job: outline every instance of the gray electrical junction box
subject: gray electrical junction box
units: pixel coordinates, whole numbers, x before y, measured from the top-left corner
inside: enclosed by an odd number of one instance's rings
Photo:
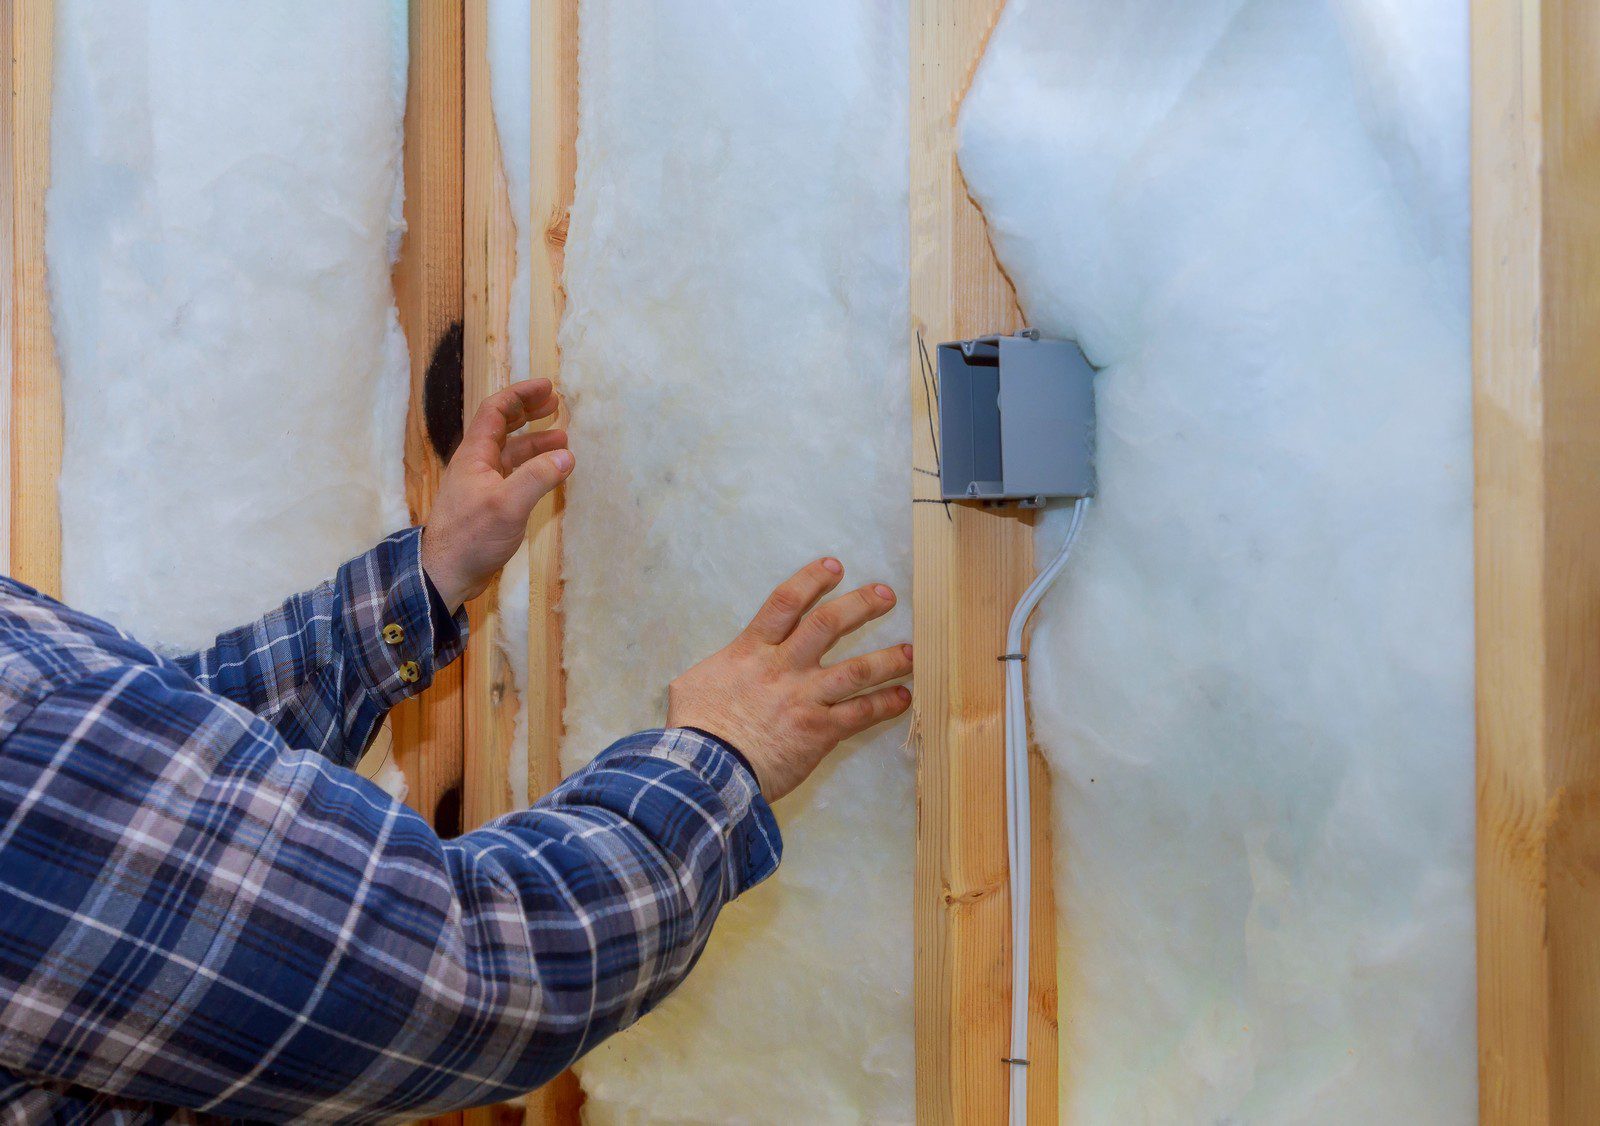
[[[1095,485],[1093,462],[1094,425],[1093,368],[1073,341],[1041,338],[1037,331],[1026,329],[1014,335],[991,335],[937,346],[941,494],[944,500],[1022,501],[1026,505],[1040,505],[1048,498],[1092,497]]]

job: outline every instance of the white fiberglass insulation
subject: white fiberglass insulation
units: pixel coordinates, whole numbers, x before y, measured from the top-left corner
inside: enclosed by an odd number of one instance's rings
[[[906,12],[902,2],[610,0],[581,6],[579,174],[567,263],[568,312],[561,337],[577,467],[564,515],[568,700],[564,764],[572,770],[620,735],[663,722],[667,681],[730,640],[772,586],[821,553],[843,558],[849,584],[882,579],[909,593],[905,72]],[[777,806],[787,851],[778,875],[728,908],[690,981],[653,1013],[579,1064],[589,1122],[894,1122],[912,1119],[911,880],[914,841],[912,768],[900,724],[849,745],[806,787]],[[909,615],[899,612],[859,644],[878,645],[909,635]]]
[[[1053,762],[1063,961],[1064,1117],[1078,1123],[1475,1121],[1470,392],[1467,287],[1467,49],[1465,0],[1137,0],[1010,0],[963,109],[961,161],[1032,325],[1082,342],[1098,375],[1100,494],[1066,577],[1042,609],[1030,667],[1036,733]]]
[[[60,486],[66,599],[168,649],[194,647],[333,573],[340,563],[406,523],[402,458],[409,374],[389,280],[400,231],[400,164],[407,56],[405,3],[332,4],[307,0],[241,5],[185,0],[115,3],[59,0],[47,246],[55,329],[62,361],[66,431]]]
[[[491,102],[511,211],[516,230],[516,259],[507,329],[510,345],[512,382],[527,378],[529,371],[531,159],[531,98],[532,6],[529,0],[487,0],[487,52],[491,85]]]

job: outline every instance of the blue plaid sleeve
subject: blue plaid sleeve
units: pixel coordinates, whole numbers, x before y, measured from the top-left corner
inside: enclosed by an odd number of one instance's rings
[[[336,577],[305,593],[295,595],[260,620],[221,635],[211,648],[179,658],[177,663],[206,688],[231,699],[272,724],[290,746],[313,750],[342,765],[352,765],[364,752],[387,712],[399,701],[430,686],[437,670],[454,660],[466,646],[467,616],[462,609],[452,618],[432,611],[428,584],[420,562],[421,528],[412,528],[392,535],[370,551],[343,565]]]
[[[107,668],[43,696],[0,747],[0,1082],[24,1082],[63,1114],[164,1107],[252,1119],[370,1121],[479,1104],[540,1085],[602,1039],[650,1011],[692,968],[723,905],[775,868],[782,848],[772,815],[748,771],[716,739],[684,730],[653,730],[619,741],[536,806],[445,842],[421,818],[360,777],[319,755],[288,748],[276,728],[235,703],[201,691],[174,667]]]

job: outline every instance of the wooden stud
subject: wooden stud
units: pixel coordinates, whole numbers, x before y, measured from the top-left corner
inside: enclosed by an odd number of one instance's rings
[[[1480,1119],[1486,1123],[1600,1122],[1600,763],[1600,364],[1600,143],[1593,125],[1600,117],[1600,10],[1589,0],[1476,0],[1473,6],[1474,414],[1476,441],[1476,607],[1478,672],[1477,863]]]
[[[45,259],[45,198],[50,179],[50,121],[53,75],[54,0],[0,0],[0,51],[4,57],[3,103],[0,107],[0,143],[6,223],[0,251],[7,291],[0,299],[0,379],[9,385],[7,522],[8,574],[47,593],[60,596],[61,540],[57,487],[63,440],[61,387],[50,318]]]
[[[404,163],[406,235],[394,276],[396,300],[411,354],[411,395],[405,449],[407,503],[413,522],[425,523],[444,468],[449,418],[441,418],[439,400],[459,397],[462,297],[462,8],[460,0],[422,0],[409,6],[410,59],[405,127]],[[440,671],[428,692],[397,707],[390,716],[395,759],[408,781],[408,802],[444,833],[459,833],[462,774],[462,667],[459,662]],[[428,422],[430,396],[435,399],[433,437]]]
[[[532,207],[535,235],[531,241],[530,376],[559,380],[558,328],[564,304],[561,270],[576,162],[576,0],[536,0],[533,6]],[[511,381],[508,322],[515,257],[515,232],[490,101],[487,68],[469,65],[467,77],[467,279],[466,398],[468,406]],[[560,489],[536,509],[530,524],[529,794],[536,797],[560,782],[559,751],[564,684],[561,665],[559,493]],[[509,744],[516,713],[516,694],[509,669],[495,648],[492,656],[471,655],[478,687],[469,689],[467,745],[472,758],[467,783],[468,824],[477,824],[510,809]],[[487,34],[480,0],[469,0],[467,58],[481,60]],[[474,606],[485,628],[474,621],[475,635],[493,633],[494,591]]]
[[[532,0],[531,198],[530,377],[545,377],[560,387],[559,329],[565,311],[564,258],[575,184],[578,123],[578,0]],[[560,753],[565,695],[561,608],[561,517],[565,491],[559,488],[536,507],[529,528],[530,599],[527,704],[528,719],[528,793],[533,797],[547,792],[561,781]],[[527,1120],[540,1126],[577,1126],[584,1097],[576,1073],[570,1070],[526,1097]],[[565,426],[567,413],[563,409],[552,425]]]
[[[493,112],[487,44],[488,28],[487,0],[466,0],[464,52],[464,243],[463,264],[465,299],[463,354],[464,410],[468,420],[484,397],[511,383],[509,321],[516,252],[516,233]],[[498,583],[468,605],[471,633],[464,661],[464,730],[463,827],[470,830],[511,809],[509,766],[518,699],[513,672],[499,647]],[[462,1116],[463,1126],[490,1126],[521,1121],[523,1109],[515,1104],[498,1104],[467,1110]]]
[[[530,326],[530,376],[547,378],[560,387],[559,330],[565,309],[564,268],[566,242],[575,187],[578,122],[578,0],[532,0],[533,59],[531,215],[533,224]],[[562,657],[560,518],[564,492],[559,489],[536,508],[530,525],[529,720],[529,794],[542,794],[559,783],[565,685]],[[565,425],[565,411],[554,425]]]
[[[914,505],[914,638],[918,662],[913,737],[918,757],[918,818],[915,929],[916,1100],[919,1123],[1004,1122],[1008,1105],[1010,935],[1003,754],[1004,642],[1009,616],[1032,575],[1032,523],[1016,509],[923,503]],[[911,20],[911,272],[913,439],[915,497],[937,499],[934,393],[925,362],[939,342],[1022,327],[1015,294],[994,256],[980,211],[969,197],[956,160],[956,114],[1003,0],[913,0]],[[1054,896],[1051,875],[1049,784],[1042,758],[1032,755],[1034,846],[1029,1120],[1054,1124],[1058,1083]]]
[[[22,289],[21,280],[16,272],[16,186],[14,182],[16,125],[15,121],[16,95],[13,83],[15,65],[13,0],[0,0],[0,277],[7,287],[0,294],[0,402],[6,405],[0,413],[0,470],[5,479],[0,484],[0,569],[9,573],[11,509],[11,399],[15,364],[14,347],[17,295]]]
[[[508,321],[516,251],[516,234],[494,118],[487,55],[487,0],[467,0],[465,22],[465,279],[464,404],[468,418],[483,399],[511,382]],[[509,752],[518,705],[514,674],[500,651],[496,585],[469,605],[471,636],[466,660],[464,825],[475,827],[510,809]]]
[[[576,114],[576,0],[534,0],[532,15],[532,252],[531,309],[513,311],[510,300],[515,261],[516,235],[490,98],[487,62],[487,16],[485,0],[466,0],[466,274],[465,397],[468,411],[484,396],[524,375],[510,372],[509,316],[530,316],[530,375],[558,379],[559,359],[555,337],[562,309],[561,266],[575,160]],[[509,762],[518,702],[512,671],[498,648],[497,585],[471,605],[473,636],[467,657],[465,823],[470,828],[512,809]],[[560,648],[559,587],[559,492],[539,505],[529,525],[530,606],[528,710],[529,720],[528,794],[536,798],[560,781],[559,748],[564,687]],[[554,1126],[578,1122],[581,1094],[574,1074],[568,1071],[517,1106],[503,1105],[466,1112],[466,1126],[519,1121]]]
[[[461,333],[463,314],[463,0],[415,0],[408,9],[409,63],[404,136],[404,205],[407,230],[393,279],[400,321],[410,350],[411,384],[405,451],[407,505],[413,522],[425,523],[442,475],[450,434],[448,400],[459,396]],[[407,802],[445,835],[460,833],[463,771],[463,665],[460,661],[440,671],[427,692],[398,706],[388,718],[394,755],[408,782]],[[461,1126],[462,1114],[450,1113],[425,1120],[426,1126]]]

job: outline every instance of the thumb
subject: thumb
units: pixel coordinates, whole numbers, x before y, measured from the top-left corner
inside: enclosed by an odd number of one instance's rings
[[[570,475],[574,464],[573,454],[567,449],[557,449],[539,455],[527,461],[505,478],[505,487],[525,515],[530,513],[536,504]]]

